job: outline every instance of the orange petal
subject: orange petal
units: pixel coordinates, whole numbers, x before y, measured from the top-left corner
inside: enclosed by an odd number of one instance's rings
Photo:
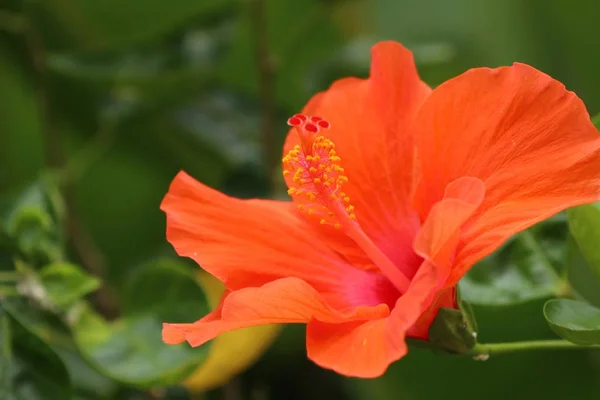
[[[461,228],[483,202],[486,188],[481,180],[471,177],[462,177],[447,185],[443,200],[434,205],[415,239],[414,248],[415,252],[425,259],[433,261],[439,266],[449,269],[452,265],[461,234]]]
[[[373,307],[363,306],[358,306],[353,309],[344,311],[335,309],[328,305],[317,291],[304,281],[296,278],[282,278],[258,288],[248,288],[235,291],[226,296],[221,306],[210,314],[195,323],[189,324],[163,324],[163,339],[166,343],[175,344],[187,340],[190,345],[199,346],[225,332],[246,327],[269,324],[294,323],[306,323],[314,319],[337,323],[341,322],[382,318],[389,315],[389,307],[383,303]]]
[[[382,375],[390,364],[404,356],[408,350],[405,340],[407,332],[436,298],[437,289],[441,287],[447,276],[444,272],[429,261],[425,261],[419,269],[407,293],[398,299],[389,317],[363,322],[352,322],[340,324],[326,323],[315,321],[309,323],[307,330],[307,349],[308,357],[320,366],[330,369],[344,375],[363,378],[374,378]]]
[[[222,385],[229,381],[236,375],[244,371],[257,361],[265,352],[277,337],[281,329],[281,325],[262,325],[242,329],[225,333],[214,339],[210,347],[207,357],[196,370],[181,383],[184,387],[192,392],[205,392]],[[214,309],[221,303],[225,289],[222,283],[206,272],[198,270],[197,277],[206,294],[210,307]]]
[[[453,302],[447,298],[448,294],[453,295],[454,291],[442,290],[451,272],[451,265],[460,235],[460,228],[477,209],[484,199],[485,189],[482,182],[475,178],[463,177],[447,186],[444,199],[435,205],[415,240],[415,249],[425,260],[418,270],[407,292],[398,299],[389,317],[377,320],[339,324],[312,322],[308,325],[307,336],[308,357],[320,365],[345,375],[369,378],[382,375],[390,364],[405,355],[408,350],[404,338],[408,335],[413,337],[426,338],[428,329],[440,306]]]
[[[471,177],[462,177],[449,184],[446,188],[443,200],[435,204],[415,239],[414,248],[418,254],[435,265],[439,270],[440,277],[448,278],[451,274],[453,265],[461,238],[462,228],[467,221],[474,215],[484,200],[485,190],[484,184],[479,179]],[[440,308],[455,305],[455,290],[452,286],[434,294],[434,301],[423,311],[418,319],[409,331],[409,336],[427,340],[429,328]],[[444,284],[447,282],[438,282]]]
[[[414,140],[409,125],[417,109],[431,90],[419,79],[411,52],[396,42],[383,42],[373,46],[370,78],[365,80],[353,78],[344,79],[333,84],[330,89],[315,96],[304,109],[304,113],[325,118],[331,123],[331,129],[323,133],[333,143],[349,181],[343,188],[355,210],[356,217],[364,231],[392,262],[404,269],[406,275],[412,276],[421,261],[409,250],[418,225],[418,219],[410,208],[409,195],[411,189]],[[360,258],[343,234],[328,232],[327,237],[335,248],[341,250],[347,248],[355,262],[360,262]],[[284,151],[284,155],[299,142],[298,135],[293,129],[288,135]],[[288,176],[288,186],[292,187],[291,182]]]
[[[205,270],[223,282],[231,290],[259,286],[282,277],[296,277],[307,282],[324,296],[329,305],[342,309],[347,309],[359,305],[393,304],[398,294],[391,284],[378,273],[356,269],[329,247],[299,215],[291,202],[260,200],[242,200],[229,197],[198,182],[182,171],[176,176],[161,206],[167,215],[167,237],[179,255],[192,258]]]
[[[477,212],[463,228],[452,279],[455,283],[474,263],[497,248],[510,236],[568,207],[597,200],[600,187],[600,140],[582,101],[557,81],[527,65],[516,64],[511,67],[493,69],[481,68],[471,70],[441,85],[432,92],[419,111],[414,124],[417,138],[418,184],[412,201],[422,220],[426,218],[433,205],[442,198],[447,184],[463,176],[470,176],[482,180],[486,189],[485,199]]]

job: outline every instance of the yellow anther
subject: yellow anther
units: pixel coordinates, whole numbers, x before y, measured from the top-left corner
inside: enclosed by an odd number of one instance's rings
[[[341,159],[337,154],[331,141],[323,136],[309,135],[301,136],[302,144],[294,147],[283,159],[283,173],[288,183],[293,187],[287,192],[292,196],[301,198],[303,204],[297,205],[298,209],[316,217],[320,224],[329,225],[337,229],[344,227],[351,221],[355,221],[354,207],[350,205],[350,198],[341,190],[344,184],[348,182],[348,178],[341,174],[345,171],[340,165]]]

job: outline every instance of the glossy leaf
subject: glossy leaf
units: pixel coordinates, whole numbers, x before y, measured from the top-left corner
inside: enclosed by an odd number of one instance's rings
[[[93,292],[101,286],[101,280],[88,274],[79,267],[73,264],[67,263],[55,263],[46,266],[40,270],[38,275],[49,299],[54,305],[60,308],[66,307],[83,297]]]
[[[161,341],[162,322],[180,322],[196,320],[209,311],[204,293],[191,273],[178,263],[167,260],[160,260],[140,270],[127,288],[123,306],[123,317],[112,323],[108,323],[88,306],[82,305],[80,309],[74,312],[75,317],[71,321],[76,342],[84,355],[99,371],[117,381],[130,385],[145,387],[174,384],[189,374],[204,358],[207,352],[206,346],[191,348],[186,344],[175,346],[166,345]]]
[[[72,395],[68,372],[58,355],[45,343],[25,329],[19,322],[8,316],[0,307],[0,341],[2,345],[0,357],[0,398],[10,400],[70,400]]]
[[[461,280],[459,285],[464,300],[469,303],[483,305],[503,306],[521,303],[535,299],[549,297],[561,290],[564,284],[558,275],[552,261],[558,255],[551,254],[548,249],[554,247],[562,253],[562,245],[556,243],[552,246],[543,242],[531,231],[525,231],[512,238],[502,247],[493,254],[482,261],[476,266]]]
[[[556,334],[573,343],[581,345],[600,345],[600,309],[592,306],[584,302],[568,299],[553,299],[545,303],[544,310],[544,314],[549,325]]]
[[[567,211],[569,226],[571,233],[578,245],[586,261],[588,266],[595,275],[600,279],[600,203],[595,203],[572,208]]]

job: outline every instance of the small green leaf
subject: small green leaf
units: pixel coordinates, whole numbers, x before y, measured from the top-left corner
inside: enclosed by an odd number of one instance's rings
[[[575,344],[582,345],[591,345],[600,344],[600,309],[594,307],[587,303],[575,300],[567,299],[554,299],[547,301],[544,307],[544,314],[547,321],[551,328],[556,334],[569,341]]]
[[[60,308],[65,308],[88,294],[92,293],[100,287],[101,281],[97,278],[88,274],[79,267],[69,263],[54,263],[45,267],[40,270],[38,275],[49,299],[54,305]]]
[[[2,219],[1,232],[16,245],[17,251],[34,264],[51,262],[62,259],[62,231],[61,224],[64,218],[64,205],[53,177],[49,175],[41,178],[18,193],[14,193],[10,201],[4,200],[5,208],[0,211]]]
[[[551,296],[559,291],[563,284],[557,273],[553,264],[554,259],[561,256],[550,253],[550,249],[557,249],[562,252],[562,239],[556,240],[550,244],[546,244],[536,235],[531,231],[525,231],[512,238],[496,252],[479,263],[461,280],[459,284],[464,300],[472,304],[496,306],[503,306],[521,303],[537,299]]]
[[[27,330],[16,320],[12,318],[0,307],[0,339],[2,346],[2,351],[0,355],[0,362],[2,385],[0,385],[0,398],[10,400],[68,400],[72,398],[71,386],[68,373],[59,356],[45,343]]]
[[[600,203],[594,203],[580,206],[569,209],[567,213],[570,231],[578,245],[586,261],[588,266],[595,275],[600,279]]]
[[[99,371],[117,381],[130,385],[145,387],[174,384],[178,382],[194,370],[197,365],[203,360],[207,352],[207,347],[193,348],[186,344],[174,346],[164,344],[161,338],[162,322],[193,322],[208,312],[208,306],[204,293],[192,273],[188,271],[186,266],[170,260],[161,260],[140,269],[127,288],[123,306],[123,317],[113,323],[109,323],[85,305],[73,312],[72,325],[76,342],[84,355]]]

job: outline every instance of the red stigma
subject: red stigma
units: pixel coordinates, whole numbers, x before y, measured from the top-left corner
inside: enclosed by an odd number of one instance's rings
[[[297,131],[302,145],[302,151],[308,155],[312,154],[312,147],[314,142],[319,136],[320,130],[329,129],[332,125],[326,120],[317,116],[309,116],[302,114],[296,114],[288,119],[287,123]]]
[[[322,129],[328,129],[332,126],[328,121],[318,116],[309,116],[302,114],[295,114],[287,120],[287,124],[294,127],[298,128],[300,132],[303,131],[313,133],[318,133]]]
[[[321,128],[325,129],[329,129],[331,125],[328,121],[321,119],[317,122],[317,125]]]
[[[293,116],[288,119],[287,124],[291,126],[297,126],[301,125],[303,121],[299,118],[297,116]]]
[[[300,119],[303,123],[304,122],[309,118],[305,115],[303,114],[295,114],[293,117]]]
[[[318,132],[318,127],[315,125],[311,123],[307,123],[304,127],[305,130],[311,132],[315,133]]]

